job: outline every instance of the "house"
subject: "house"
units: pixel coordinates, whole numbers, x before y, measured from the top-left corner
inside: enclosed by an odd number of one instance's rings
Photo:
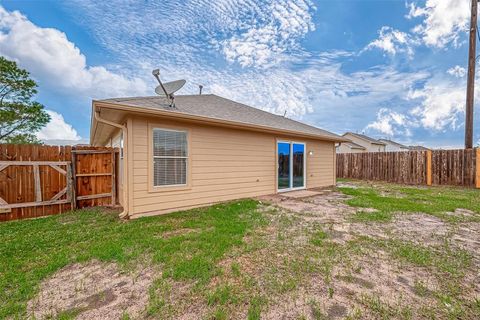
[[[120,202],[124,209],[123,216],[136,217],[159,214],[212,204],[218,202],[293,190],[323,187],[335,184],[335,144],[347,139],[318,128],[276,115],[214,95],[185,95],[175,97],[175,107],[170,106],[164,97],[140,97],[97,100],[92,102],[91,144],[95,146],[111,146],[121,148],[118,189]]]
[[[347,132],[342,137],[352,142],[356,145],[358,145],[364,148],[364,151],[359,151],[362,149],[354,149],[357,152],[384,152],[386,145],[385,143],[362,134]],[[343,143],[337,148],[337,153],[349,153],[353,149],[348,146]]]
[[[426,151],[430,150],[430,149],[420,145],[417,145],[413,146],[409,146],[409,150],[416,151]]]
[[[378,140],[384,143],[385,143],[385,151],[388,152],[392,152],[409,151],[410,149],[409,147],[396,142],[388,139],[380,139]]]
[[[360,153],[367,152],[365,147],[362,146],[353,142],[343,142],[337,146],[336,151],[338,153]]]

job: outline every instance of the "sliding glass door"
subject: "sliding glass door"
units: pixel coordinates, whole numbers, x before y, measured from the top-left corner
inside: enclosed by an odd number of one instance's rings
[[[293,160],[292,169],[292,188],[302,188],[305,186],[304,181],[304,162],[305,144],[299,144],[293,143],[292,146],[293,151],[292,162]]]
[[[278,176],[277,186],[279,191],[283,191],[288,190],[304,188],[305,186],[305,143],[285,142],[277,142]]]
[[[278,190],[285,189],[290,189],[290,143],[285,143],[279,142],[277,150],[278,150]]]

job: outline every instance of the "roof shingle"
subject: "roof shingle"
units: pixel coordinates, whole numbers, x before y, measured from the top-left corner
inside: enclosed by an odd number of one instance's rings
[[[383,145],[387,145],[385,143],[375,139],[367,136],[363,134],[355,133],[351,132],[347,132],[342,136],[348,135],[348,134],[356,136],[361,139],[365,140],[373,144]]]
[[[263,126],[275,129],[285,130],[319,136],[338,141],[345,141],[343,137],[319,128],[277,115],[212,94],[205,94],[201,95],[181,95],[175,96],[175,108],[170,107],[167,101],[164,97],[157,96],[143,97],[118,98],[99,100],[97,101],[151,109],[160,109],[166,111],[182,113],[192,115],[253,125]]]

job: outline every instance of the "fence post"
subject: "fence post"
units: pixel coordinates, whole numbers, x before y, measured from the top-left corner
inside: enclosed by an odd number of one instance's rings
[[[75,210],[77,207],[77,201],[76,197],[77,193],[77,183],[76,174],[77,176],[76,169],[76,153],[72,151],[77,150],[72,148],[71,157],[71,171],[70,169],[71,175],[71,210]]]
[[[426,162],[427,166],[427,185],[430,186],[432,185],[432,152],[431,150],[427,150],[426,152],[427,160]]]
[[[476,148],[476,188],[480,188],[480,148]]]

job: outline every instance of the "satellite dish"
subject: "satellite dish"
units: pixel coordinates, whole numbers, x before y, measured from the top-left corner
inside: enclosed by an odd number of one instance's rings
[[[180,89],[185,85],[186,81],[186,80],[181,79],[183,80],[178,80],[166,83],[163,84],[163,89],[161,85],[160,85],[155,88],[155,92],[159,95],[165,95],[165,92],[167,95],[171,95]]]
[[[174,99],[174,95],[173,94],[184,86],[186,82],[186,80],[178,80],[170,82],[163,84],[160,79],[160,73],[159,69],[156,69],[152,71],[152,75],[156,78],[160,85],[156,87],[155,91],[158,95],[162,95],[166,97],[170,102],[170,107],[175,107]]]

